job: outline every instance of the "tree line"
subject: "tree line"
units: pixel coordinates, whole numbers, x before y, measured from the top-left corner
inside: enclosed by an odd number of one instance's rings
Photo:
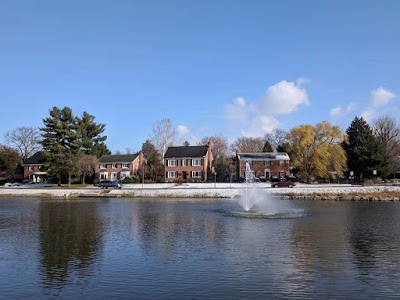
[[[349,178],[359,180],[375,177],[387,178],[396,176],[400,168],[399,162],[400,150],[400,127],[396,120],[389,116],[383,116],[376,119],[370,125],[361,117],[356,117],[345,131],[325,121],[317,124],[306,124],[295,127],[287,131],[277,128],[265,134],[263,138],[240,137],[230,144],[227,137],[220,134],[201,138],[197,145],[211,143],[217,180],[222,181],[234,173],[235,153],[284,152],[289,153],[293,175],[303,180],[325,178]],[[103,135],[106,125],[96,122],[94,116],[86,112],[79,116],[75,116],[69,107],[60,108],[54,107],[49,110],[49,116],[43,119],[43,128],[19,127],[6,133],[5,138],[6,145],[0,145],[0,175],[9,179],[21,172],[21,163],[40,149],[46,155],[47,161],[45,165],[48,175],[54,181],[71,183],[72,180],[83,182],[88,179],[92,179],[101,156],[112,152],[106,147],[107,136]],[[146,158],[146,165],[140,166],[138,179],[144,178],[148,181],[155,182],[162,181],[164,172],[163,157],[168,147],[174,145],[189,145],[188,141],[176,141],[177,131],[168,117],[154,122],[151,135],[137,152],[142,151]],[[136,153],[133,149],[127,148],[125,153]],[[123,153],[117,150],[114,154]]]

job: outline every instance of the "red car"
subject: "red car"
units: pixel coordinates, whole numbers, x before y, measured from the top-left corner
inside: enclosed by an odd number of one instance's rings
[[[271,187],[275,188],[280,187],[288,187],[293,188],[296,184],[295,182],[289,181],[281,181],[279,182],[273,183],[272,182]]]

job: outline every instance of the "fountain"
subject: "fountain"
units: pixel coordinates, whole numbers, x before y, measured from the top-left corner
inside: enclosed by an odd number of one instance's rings
[[[292,208],[290,203],[276,199],[273,199],[270,193],[263,189],[257,187],[255,183],[255,176],[254,171],[251,170],[250,164],[246,161],[245,178],[245,188],[238,199],[238,203],[242,206],[242,211],[230,211],[225,213],[231,216],[250,218],[295,218],[303,216],[303,211]]]
[[[254,185],[254,177],[255,179],[254,171],[251,170],[249,162],[246,162],[245,179],[245,186],[246,186],[244,194],[239,198],[239,202],[243,209],[247,212],[249,212],[254,205],[258,202],[258,198],[259,198],[256,192]]]

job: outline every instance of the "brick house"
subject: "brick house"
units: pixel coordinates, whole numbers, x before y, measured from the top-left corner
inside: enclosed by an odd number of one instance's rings
[[[210,142],[208,145],[202,146],[187,146],[169,147],[164,156],[165,178],[165,182],[173,182],[177,181],[186,182],[191,182],[206,181],[211,176],[213,159]]]
[[[96,178],[98,181],[105,180],[122,180],[125,178],[137,175],[139,168],[141,168],[143,164],[143,153],[141,152],[136,154],[110,155],[105,155],[101,156],[99,160],[99,164],[96,169]]]
[[[47,178],[47,173],[46,169],[43,164],[46,162],[46,157],[44,156],[44,152],[37,152],[32,156],[25,160],[22,165],[24,169],[23,172],[23,180],[26,181],[37,183],[45,181]]]
[[[236,157],[237,179],[239,180],[245,177],[246,162],[249,162],[251,170],[254,171],[254,175],[267,181],[271,181],[271,179],[276,179],[291,176],[290,169],[290,159],[287,153],[283,152],[267,152],[263,153],[237,153]]]

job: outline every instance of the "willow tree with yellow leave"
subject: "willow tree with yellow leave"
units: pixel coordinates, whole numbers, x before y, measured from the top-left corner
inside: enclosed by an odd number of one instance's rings
[[[328,178],[332,178],[336,176],[341,177],[346,169],[347,158],[344,150],[341,145],[346,139],[346,135],[338,126],[334,126],[329,123],[324,121],[315,125],[302,125],[298,127],[292,128],[288,134],[288,141],[289,145],[287,150],[290,154],[291,162],[292,166],[298,170],[297,174],[303,179]]]

